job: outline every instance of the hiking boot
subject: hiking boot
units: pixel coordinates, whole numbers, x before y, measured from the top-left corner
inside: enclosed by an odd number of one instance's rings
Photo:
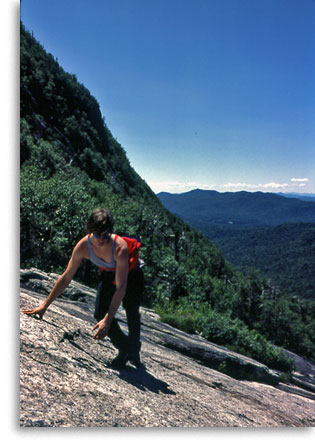
[[[116,357],[112,360],[111,365],[114,368],[123,368],[126,364],[128,360],[128,356],[129,357],[127,352],[120,351]]]
[[[142,369],[146,369],[145,364],[141,362],[140,358],[140,354],[138,353],[130,355],[129,355],[128,359],[132,365],[133,364],[136,368]]]

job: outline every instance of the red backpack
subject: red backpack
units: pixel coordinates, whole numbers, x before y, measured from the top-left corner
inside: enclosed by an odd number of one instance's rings
[[[133,270],[139,266],[139,252],[142,245],[140,241],[135,238],[133,238],[126,236],[120,236],[121,238],[125,240],[128,246],[129,256],[129,272]]]

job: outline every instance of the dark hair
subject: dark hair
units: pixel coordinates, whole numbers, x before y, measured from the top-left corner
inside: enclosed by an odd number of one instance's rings
[[[109,210],[105,209],[95,209],[88,219],[86,227],[88,233],[94,233],[99,234],[105,231],[107,231],[111,233],[113,232],[113,219]]]

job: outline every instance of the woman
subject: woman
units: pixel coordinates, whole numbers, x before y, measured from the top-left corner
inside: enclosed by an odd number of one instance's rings
[[[52,290],[43,304],[36,308],[23,311],[28,315],[38,315],[41,319],[49,306],[64,290],[70,283],[83,259],[88,259],[101,269],[101,276],[98,288],[94,315],[98,322],[93,328],[95,340],[102,340],[107,334],[119,352],[117,356],[112,362],[112,367],[123,367],[129,361],[137,367],[144,367],[140,360],[140,315],[139,310],[141,297],[143,290],[143,273],[138,264],[129,272],[129,255],[128,246],[124,239],[113,233],[113,222],[110,212],[105,209],[97,209],[90,216],[87,223],[87,235],[78,242],[74,249],[68,265],[65,271],[57,280]],[[122,301],[126,312],[129,334],[125,335],[114,317],[119,307]]]

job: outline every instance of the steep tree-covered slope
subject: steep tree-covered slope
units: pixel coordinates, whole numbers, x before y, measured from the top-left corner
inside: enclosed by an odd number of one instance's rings
[[[303,299],[315,300],[315,224],[309,223],[288,223],[273,227],[244,230],[207,225],[197,227],[211,240],[221,248],[226,258],[231,264],[245,272],[252,268],[259,270],[262,274],[271,279],[284,290]]]
[[[144,244],[141,255],[145,263],[146,290],[143,304],[156,307],[165,318],[189,331],[202,333],[205,338],[225,344],[274,366],[289,368],[280,351],[273,348],[268,339],[312,359],[315,332],[311,308],[304,313],[304,304],[281,295],[274,287],[256,276],[245,276],[233,269],[225,260],[221,252],[207,239],[164,208],[152,191],[131,167],[124,150],[112,136],[103,119],[97,102],[75,76],[64,72],[52,55],[46,53],[43,47],[21,26],[21,34],[21,263],[21,267],[36,267],[48,272],[61,272],[66,266],[74,245],[85,233],[86,219],[92,210],[100,206],[108,208],[114,213],[115,231],[138,236]],[[87,261],[78,272],[77,279],[95,287],[97,279],[97,270]]]

